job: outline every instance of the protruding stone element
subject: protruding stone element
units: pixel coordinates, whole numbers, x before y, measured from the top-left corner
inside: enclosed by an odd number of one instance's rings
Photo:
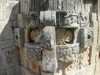
[[[27,14],[23,14],[23,20],[24,24],[23,22],[24,27],[31,28],[36,28],[39,24],[39,17],[37,12],[28,12]]]
[[[55,26],[56,26],[56,11],[41,11],[40,14],[40,24],[44,26],[46,25]]]
[[[66,62],[71,62],[76,60],[77,58],[77,56],[79,52],[79,44],[77,43],[78,44],[74,44],[64,45],[59,45],[57,46],[57,50],[58,54],[57,52],[58,60]]]
[[[57,24],[59,27],[70,28],[75,28],[79,27],[79,21],[78,23],[79,19],[78,21],[79,17],[79,12],[77,11],[57,11]]]
[[[85,27],[89,26],[89,13],[85,12],[81,12],[80,14],[81,26],[81,27]]]
[[[23,27],[23,18],[22,14],[18,14],[17,18],[18,16],[17,20],[18,18],[18,27]]]
[[[18,47],[20,47],[24,46],[24,30],[21,28],[15,28],[14,31],[14,45]]]
[[[98,21],[100,21],[100,0],[96,0],[98,1]]]
[[[94,30],[93,27],[89,27],[87,28],[82,28],[81,31],[81,37],[80,42],[81,44],[80,45],[84,48],[91,46],[93,43],[94,34]]]
[[[56,36],[55,31],[55,27],[53,26],[46,26],[48,27],[44,27],[43,32],[43,36],[41,42],[42,48],[43,46],[43,50],[42,55],[43,53],[42,58],[42,71],[47,72],[55,73],[57,69],[57,64],[56,51],[56,41],[55,40]]]
[[[28,58],[32,60],[40,61],[42,58],[42,50],[39,44],[35,44],[25,43],[25,47],[27,55]]]
[[[43,27],[45,28],[43,29],[41,38],[40,43],[41,47],[48,50],[53,50],[55,46],[54,46],[56,42],[55,39],[56,39],[55,36],[55,27],[53,26],[45,26],[47,27]]]

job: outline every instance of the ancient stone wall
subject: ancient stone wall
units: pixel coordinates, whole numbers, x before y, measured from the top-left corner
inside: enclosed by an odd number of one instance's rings
[[[100,0],[18,0],[6,0],[4,1],[0,0],[0,52],[0,75],[99,75],[100,73]]]
[[[11,0],[0,0],[0,75],[20,75],[21,71],[20,72],[19,59],[19,52],[18,47],[17,49],[14,45],[14,40],[13,35],[14,31],[14,27],[17,27],[18,26],[17,19],[17,15],[19,12],[19,1]]]

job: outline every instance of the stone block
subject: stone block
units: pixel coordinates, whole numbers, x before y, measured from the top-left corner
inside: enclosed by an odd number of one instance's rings
[[[5,48],[1,50],[1,51],[3,55],[4,63],[6,68],[10,68],[11,67],[19,64],[19,56],[17,48],[13,47],[9,47],[11,48]]]
[[[81,12],[80,15],[80,19],[81,25],[80,23],[81,27],[85,27],[89,26],[89,13],[85,12]]]
[[[88,27],[90,28],[82,28],[81,31],[81,37],[80,42],[81,44],[80,45],[85,48],[91,46],[93,42],[94,36],[94,31],[93,27]]]
[[[18,47],[23,47],[24,45],[24,30],[21,28],[15,28],[14,31],[14,45]]]
[[[50,73],[42,72],[41,75],[56,75],[54,73]]]
[[[21,75],[20,67],[19,66],[15,66],[6,70],[7,75]]]
[[[52,26],[56,26],[56,11],[41,11],[40,14],[40,24],[43,26],[47,26],[45,25]]]
[[[8,24],[4,23],[3,23],[0,29],[1,29],[0,32],[1,30],[0,40],[6,40],[13,39],[13,31],[11,27],[12,27],[12,23],[10,22],[6,23]]]
[[[7,75],[5,70],[1,70],[0,73],[0,75]]]
[[[42,56],[42,50],[39,44],[35,44],[25,43],[25,48],[27,55],[28,58],[32,60],[41,60]]]
[[[50,72],[53,73],[51,72],[55,73],[57,68],[57,64],[56,53],[56,46],[55,48],[56,44],[56,41],[55,40],[56,36],[55,31],[55,27],[53,26],[46,26],[45,28],[44,26],[43,32],[43,36],[40,41],[41,41],[40,45],[41,45],[43,50],[42,51],[42,65],[41,63],[42,68],[41,66],[42,71],[46,72]]]
[[[57,14],[57,18],[55,19],[57,19],[57,23],[58,27],[71,28],[75,28],[79,27],[79,16],[80,16],[78,11],[57,11],[56,16]]]
[[[78,57],[77,56],[79,52],[79,44],[78,43],[76,44],[71,44],[63,45],[59,45],[57,46],[57,50],[58,54],[57,52],[58,58],[58,60],[65,62],[70,62],[75,61]]]

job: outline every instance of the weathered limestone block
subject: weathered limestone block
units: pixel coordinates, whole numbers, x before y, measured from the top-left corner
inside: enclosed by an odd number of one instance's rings
[[[94,36],[94,32],[93,27],[88,27],[90,28],[82,28],[81,31],[81,37],[80,42],[81,40],[80,44],[81,43],[80,45],[85,48],[91,46],[93,42]]]
[[[56,20],[57,18],[57,23],[58,27],[71,28],[75,28],[79,27],[79,19],[78,21],[79,17],[79,12],[77,11],[57,11],[57,16]]]
[[[24,45],[24,30],[21,28],[15,28],[14,31],[14,45],[18,47],[23,47]]]
[[[0,73],[0,75],[7,75],[5,70],[1,70]]]
[[[45,25],[57,26],[56,25],[56,11],[41,11],[40,14],[40,24],[44,26]]]
[[[1,50],[3,51],[1,51],[3,55],[4,63],[6,68],[8,68],[19,64],[19,56],[18,51],[15,47],[11,47],[9,48],[5,48]]]
[[[55,27],[51,26],[46,26],[48,27],[44,27],[43,32],[43,37],[41,39],[41,45],[43,49],[42,54],[43,54],[42,57],[42,69],[41,67],[42,71],[47,72],[54,72],[52,73],[56,72],[57,66],[56,52],[56,39],[55,41],[56,36],[55,31]]]
[[[41,60],[42,56],[42,50],[39,44],[33,44],[25,43],[25,48],[27,55],[28,58],[32,60]]]
[[[85,27],[89,26],[89,13],[85,12],[81,12],[80,15],[80,19],[81,27]]]
[[[77,56],[79,52],[79,44],[68,44],[66,45],[59,45],[57,46],[57,50],[58,54],[57,52],[58,58],[58,60],[62,61],[67,62],[75,61],[77,58]]]
[[[20,67],[19,66],[15,66],[6,70],[7,75],[21,75]]]

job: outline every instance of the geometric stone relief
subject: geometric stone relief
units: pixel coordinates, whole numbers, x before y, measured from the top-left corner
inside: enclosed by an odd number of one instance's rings
[[[8,68],[19,64],[19,57],[18,53],[17,48],[13,47],[9,48],[4,49],[6,48],[2,49],[2,50],[3,55],[4,63],[7,69]]]
[[[32,60],[39,61],[41,61],[42,57],[42,51],[41,47],[37,44],[33,44],[25,43],[25,48],[27,55],[28,58]]]
[[[63,45],[58,45],[57,48],[57,52],[58,60],[65,62],[71,62],[77,60],[79,52],[79,44],[78,43],[76,44]]]
[[[94,39],[93,35],[94,35],[93,27],[89,27],[87,28],[81,28],[80,32],[81,34],[80,45],[84,48],[91,46],[93,42],[93,37]]]

